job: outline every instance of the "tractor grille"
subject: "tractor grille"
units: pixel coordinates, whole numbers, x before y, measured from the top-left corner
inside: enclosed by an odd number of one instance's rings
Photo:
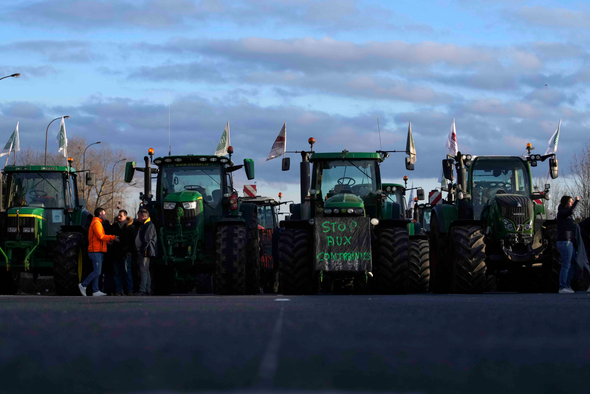
[[[180,218],[180,224],[182,227],[182,229],[189,230],[194,230],[196,226],[198,214],[198,204],[196,209],[186,209],[182,208],[182,204],[178,203],[174,209],[170,210],[164,210],[164,220],[165,228],[172,231],[177,230],[178,223],[178,218]]]
[[[523,225],[526,220],[530,220],[533,215],[533,206],[532,202],[528,197],[517,195],[496,195],[496,200],[501,211],[503,217],[512,221],[518,226]]]
[[[35,241],[35,233],[25,233],[21,230],[25,227],[30,228],[35,228],[35,218],[31,217],[19,217],[19,224],[16,217],[7,217],[7,228],[10,227],[14,228],[18,227],[20,229],[20,233],[6,232],[6,240],[16,240],[18,235],[20,236],[20,240],[25,241]]]

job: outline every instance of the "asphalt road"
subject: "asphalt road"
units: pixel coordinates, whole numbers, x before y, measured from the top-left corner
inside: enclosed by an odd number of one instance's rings
[[[59,392],[63,393],[192,392],[349,392],[497,393],[501,392],[568,393],[590,391],[590,327],[587,315],[590,304],[590,295],[584,292],[573,295],[544,294],[424,295],[389,296],[367,295],[326,295],[289,297],[265,295],[245,297],[196,296],[146,297],[90,297],[0,296],[0,393]]]

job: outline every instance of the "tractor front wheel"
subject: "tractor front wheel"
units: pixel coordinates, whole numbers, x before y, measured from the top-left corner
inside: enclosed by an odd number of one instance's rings
[[[428,240],[420,239],[416,239],[410,241],[409,266],[409,285],[408,292],[413,293],[419,293],[428,292],[429,288],[430,270],[429,249],[430,251]]]
[[[486,288],[486,272],[484,235],[480,226],[458,226],[451,229],[451,246],[453,250],[452,256],[452,277],[451,284],[453,293],[482,293]]]
[[[308,231],[301,229],[282,229],[278,243],[279,255],[280,277],[280,284],[283,294],[288,295],[295,295],[316,294],[318,290],[318,280],[310,254],[310,235]]]
[[[408,290],[409,238],[409,236],[405,228],[394,228],[385,228],[378,232],[376,249],[377,257],[375,264],[374,271],[376,287],[377,292],[383,294],[406,294]]]
[[[246,291],[246,227],[242,225],[225,225],[217,228],[216,235],[216,251],[215,274],[215,292],[218,294],[229,294],[244,295]]]
[[[87,254],[84,247],[84,234],[76,232],[61,232],[58,236],[54,264],[54,281],[56,294],[66,296],[80,295],[78,285],[82,280],[84,260]]]

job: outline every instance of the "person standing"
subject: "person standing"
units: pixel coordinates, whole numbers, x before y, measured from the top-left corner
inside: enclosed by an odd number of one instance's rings
[[[93,296],[103,296],[107,294],[99,291],[98,285],[98,280],[101,274],[103,259],[104,261],[104,256],[107,251],[107,243],[114,241],[118,243],[119,239],[116,235],[106,235],[102,223],[106,218],[106,211],[102,208],[96,208],[94,212],[94,217],[91,223],[89,231],[88,240],[89,241],[88,252],[89,258],[93,265],[93,270],[86,278],[83,282],[79,283],[79,288],[82,295],[87,296],[86,290],[88,285],[92,283]]]
[[[559,280],[559,294],[573,294],[574,292],[571,288],[571,283],[576,270],[576,252],[578,248],[576,234],[576,225],[573,218],[573,212],[579,201],[579,195],[574,203],[572,196],[563,196],[558,207],[557,220],[557,224],[556,245],[561,255],[561,268]]]
[[[108,248],[109,254],[112,259],[114,271],[114,296],[122,296],[124,287],[127,295],[133,295],[132,260],[132,253],[135,249],[135,229],[132,218],[128,217],[127,210],[120,210],[114,224],[111,227],[111,234],[118,236],[120,241],[109,246]]]
[[[150,258],[156,256],[157,240],[157,235],[155,227],[149,216],[149,212],[145,209],[140,209],[138,213],[138,220],[140,224],[135,240],[135,245],[137,250],[138,261],[140,272],[140,280],[139,295],[144,296],[150,295],[151,291],[151,278],[149,268],[150,262]]]

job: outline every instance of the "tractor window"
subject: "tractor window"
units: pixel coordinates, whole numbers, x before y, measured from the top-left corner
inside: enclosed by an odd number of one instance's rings
[[[214,207],[218,204],[222,197],[222,185],[221,168],[216,166],[205,167],[205,166],[181,166],[177,167],[163,167],[162,183],[161,184],[163,197],[171,193],[189,191],[197,191],[202,195],[205,202]]]
[[[514,158],[482,158],[476,160],[472,165],[472,195],[474,206],[475,219],[478,219],[485,205],[489,204],[496,194],[517,194],[529,197],[531,193],[530,189],[528,173],[526,166],[520,159]]]
[[[314,167],[315,171],[316,186],[316,190],[321,191],[324,196],[333,195],[341,193],[353,193],[363,198],[376,190],[376,169],[377,163],[373,160],[334,160],[317,162]]]
[[[274,207],[272,206],[263,206],[259,205],[258,208],[258,224],[266,229],[273,229],[276,225],[277,221]]]
[[[27,206],[31,206],[49,208],[65,208],[64,183],[63,173],[35,172],[25,172],[23,173],[13,173],[11,177],[8,207]]]

